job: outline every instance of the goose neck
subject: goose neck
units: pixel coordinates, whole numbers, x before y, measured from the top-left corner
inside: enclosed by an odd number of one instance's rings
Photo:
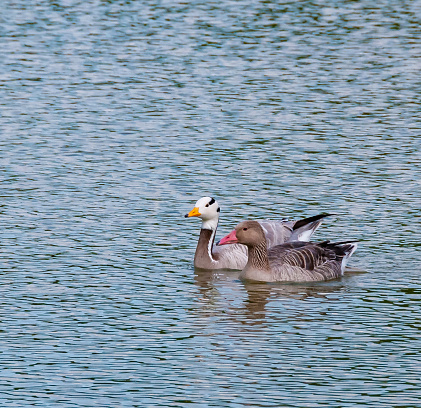
[[[213,218],[211,219],[203,220],[202,223],[201,229],[216,231],[218,224],[218,218]]]
[[[216,230],[206,229],[200,229],[200,234],[196,250],[195,259],[195,266],[201,267],[204,265],[212,264],[215,260],[213,256],[212,250],[216,234]]]
[[[266,240],[260,244],[255,246],[249,246],[249,255],[248,262],[250,266],[256,269],[263,270],[269,270],[269,262],[268,257]]]

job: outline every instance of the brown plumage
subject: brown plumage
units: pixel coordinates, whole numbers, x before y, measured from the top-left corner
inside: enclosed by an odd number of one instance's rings
[[[239,278],[260,281],[272,282],[279,281],[298,282],[323,281],[337,278],[343,275],[344,269],[347,261],[357,247],[356,242],[349,242],[331,243],[327,241],[319,243],[303,242],[290,242],[275,246],[268,250],[263,230],[257,221],[243,221],[228,235],[219,241],[219,245],[240,243],[247,246],[249,252],[248,261]]]

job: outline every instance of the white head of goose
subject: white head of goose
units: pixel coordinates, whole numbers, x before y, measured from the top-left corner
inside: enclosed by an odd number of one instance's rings
[[[194,207],[185,217],[198,217],[202,219],[202,229],[214,230],[216,231],[219,219],[220,208],[217,201],[211,197],[203,197],[197,201]]]
[[[300,282],[323,281],[337,278],[343,275],[346,263],[357,247],[357,242],[345,242],[331,243],[327,241],[319,243],[303,242],[290,242],[275,246],[268,250],[264,232],[258,221],[243,221],[229,234],[220,240],[217,245],[234,244],[240,243],[247,246],[249,252],[247,264],[240,274],[240,278],[250,280],[268,282]]]
[[[202,225],[194,259],[194,266],[203,269],[233,269],[240,270],[244,268],[247,263],[247,255],[248,251],[246,245],[238,244],[223,247],[215,246],[214,242],[220,214],[220,208],[217,201],[211,197],[203,197],[196,202],[194,208],[184,217],[199,217],[202,221]],[[257,221],[262,228],[269,248],[275,245],[281,244],[287,241],[308,240],[321,223],[323,218],[331,214],[320,214],[312,217],[296,221],[281,221],[261,220]]]

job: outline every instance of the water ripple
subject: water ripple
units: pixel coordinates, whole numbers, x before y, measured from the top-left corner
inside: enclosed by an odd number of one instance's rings
[[[51,2],[5,2],[0,34],[2,52],[0,89],[2,250],[0,403],[6,407],[245,407],[418,407],[420,382],[420,305],[419,205],[421,201],[419,146],[419,2],[333,2],[323,5],[313,2],[257,2],[241,1],[169,3],[131,1]],[[246,284],[238,280],[238,272],[195,272],[192,262],[199,224],[181,217],[203,195],[217,196],[222,208],[218,236],[228,232],[240,219],[310,216],[326,210],[335,214],[317,232],[317,239],[359,239],[361,243],[343,280],[309,285]]]

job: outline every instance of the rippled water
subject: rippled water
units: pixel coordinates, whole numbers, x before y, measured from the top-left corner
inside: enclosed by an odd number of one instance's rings
[[[420,304],[420,166],[420,1],[280,1],[163,2],[153,1],[4,1],[0,18],[0,84],[1,206],[0,401],[2,407],[335,407],[420,407]],[[243,218],[304,217],[327,211],[337,213],[317,231],[317,239],[359,239],[361,243],[350,264],[366,273],[348,273],[342,280],[310,285],[284,285],[244,284],[235,272],[197,272],[192,263],[199,227],[198,220],[186,220],[182,217],[202,195],[215,195],[222,207],[219,238]]]

